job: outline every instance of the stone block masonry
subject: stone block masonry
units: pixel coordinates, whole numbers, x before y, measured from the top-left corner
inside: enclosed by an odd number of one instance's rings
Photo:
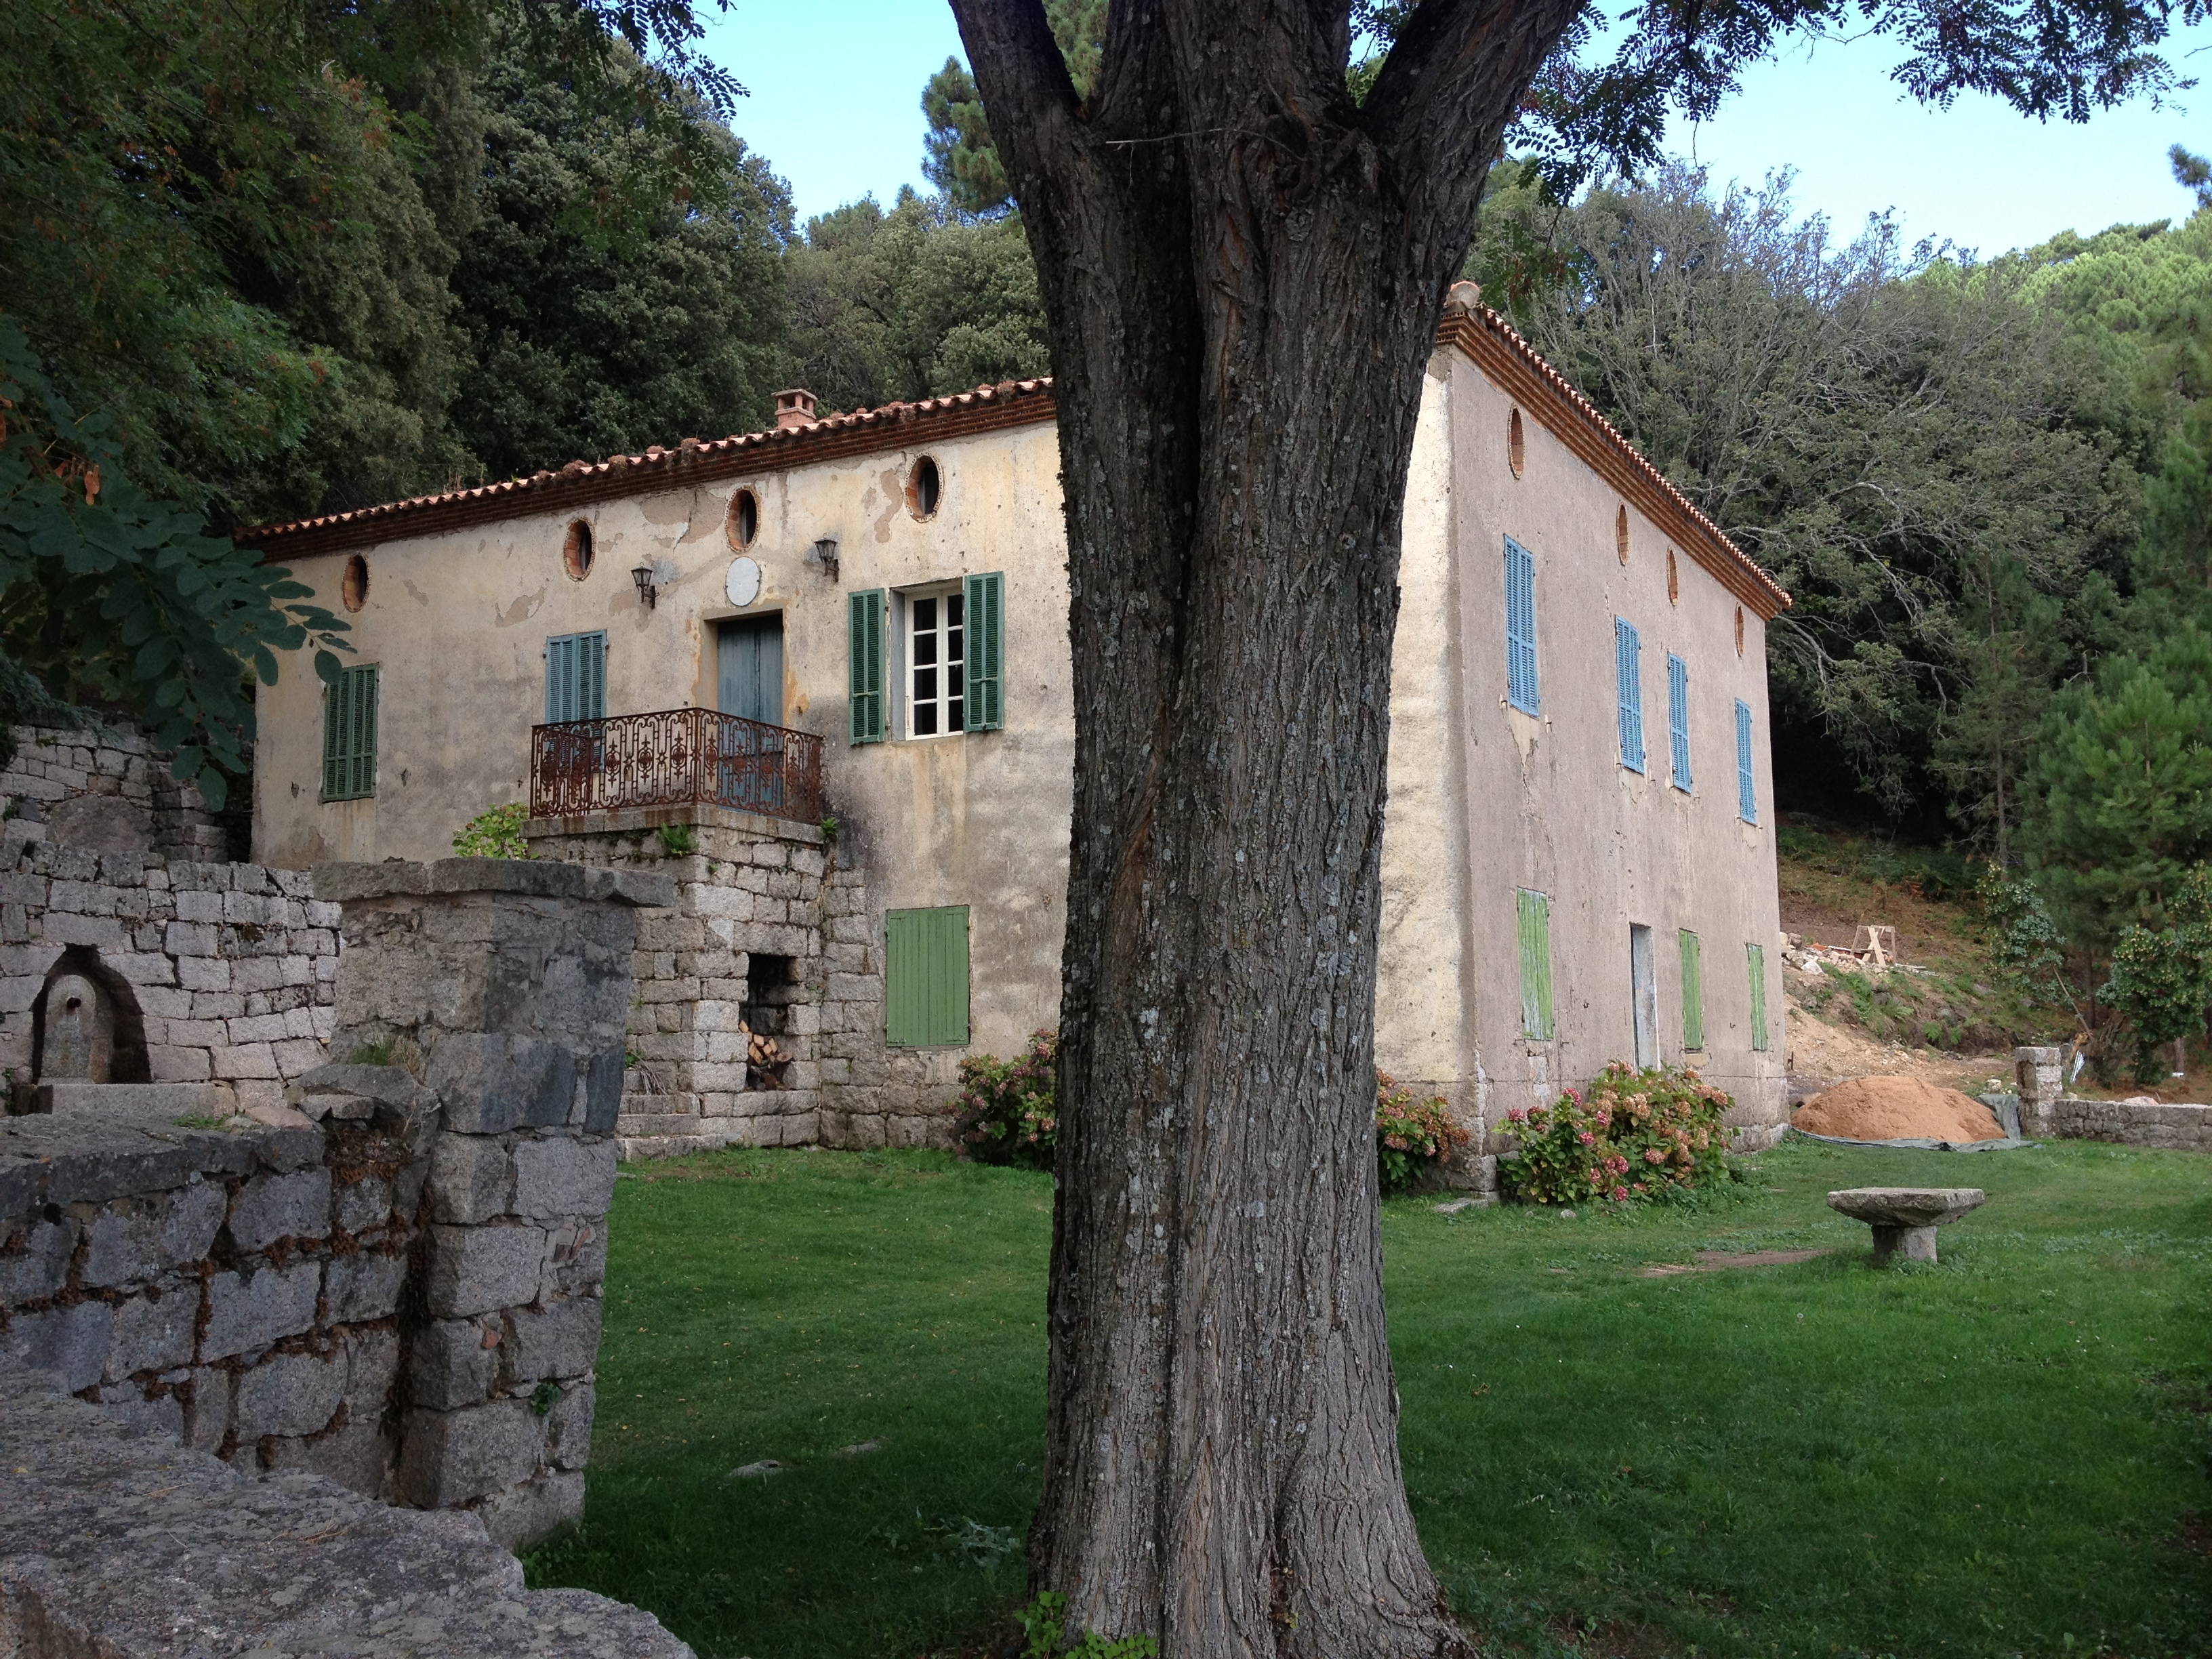
[[[2099,1101],[2066,1096],[2063,1048],[2022,1047],[2014,1051],[2022,1134],[2028,1138],[2075,1138],[2142,1147],[2212,1152],[2212,1106],[2197,1103],[2166,1103],[2149,1099]]]
[[[399,1307],[436,1125],[435,1103],[403,1073],[385,1080],[399,1107],[325,1091],[314,1101],[320,1119],[228,1131],[178,1124],[167,1112],[88,1112],[0,1118],[0,1356],[55,1374],[67,1390],[252,1470],[315,1469],[374,1497],[388,1492],[398,1450],[386,1422],[402,1354]]]
[[[345,1654],[369,1659],[437,1654],[443,1659],[690,1659],[691,1650],[647,1613],[580,1589],[527,1590],[520,1565],[468,1513],[424,1514],[388,1508],[309,1473],[255,1479],[160,1431],[125,1432],[98,1409],[66,1396],[51,1377],[0,1364],[0,1654],[6,1659],[176,1659],[176,1656]]]
[[[171,755],[155,749],[143,732],[124,726],[104,725],[81,729],[14,726],[15,756],[0,775],[0,806],[15,838],[100,851],[140,851],[185,861],[222,861],[228,858],[226,831],[205,805],[196,784],[177,781],[171,773]]]
[[[950,1146],[957,1056],[887,1053],[884,1040],[884,961],[871,933],[866,878],[814,825],[697,805],[650,813],[605,814],[589,822],[534,821],[525,828],[537,858],[665,873],[674,883],[675,904],[641,917],[628,1038],[629,1067],[617,1133],[624,1157],[669,1156],[729,1146]],[[689,831],[695,851],[672,856],[658,831],[662,817]],[[779,1059],[756,1060],[751,1039],[769,1039]]]
[[[0,1066],[18,1086],[58,1073],[56,1054],[41,1049],[46,1033],[41,998],[64,975],[92,985],[113,1031],[102,1081],[218,1082],[230,1085],[243,1104],[278,1104],[286,1085],[325,1061],[340,946],[337,906],[315,899],[308,874],[251,865],[174,861],[157,854],[105,851],[13,837],[0,839]]]
[[[349,1059],[295,1079],[268,1123],[236,1116],[214,1129],[158,1090],[77,1086],[86,1099],[66,1112],[0,1119],[0,1355],[58,1374],[67,1390],[245,1468],[315,1471],[365,1494],[422,1508],[468,1508],[497,1542],[519,1547],[580,1514],[591,1419],[635,914],[674,900],[665,879],[562,865],[455,860],[434,865],[324,866],[318,903],[337,904],[347,946],[336,986],[334,1040]]]
[[[335,1050],[398,1060],[439,1103],[436,1132],[424,1146],[426,1171],[403,1321],[401,1370],[386,1407],[398,1426],[391,1494],[412,1507],[472,1509],[497,1540],[520,1545],[582,1515],[611,1205],[639,916],[663,915],[677,896],[665,875],[525,860],[448,860],[428,865],[325,865],[314,872],[318,895],[343,907]],[[341,1063],[307,1080],[295,1094],[312,1111],[322,1087],[374,1097],[386,1067]]]

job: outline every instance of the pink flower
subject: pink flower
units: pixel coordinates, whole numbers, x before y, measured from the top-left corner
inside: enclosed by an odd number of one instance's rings
[[[1580,1143],[1584,1146],[1595,1145],[1595,1135],[1588,1130],[1580,1133],[1577,1138]]]
[[[1634,1191],[1639,1194],[1646,1193],[1649,1189],[1645,1183],[1640,1182],[1634,1184]]]
[[[1517,1123],[1526,1121],[1528,1115],[1527,1110],[1517,1107],[1509,1109],[1507,1115],[1509,1121]]]
[[[1530,1121],[1540,1121],[1547,1115],[1547,1109],[1539,1106],[1528,1109],[1528,1117]]]
[[[1644,1154],[1646,1163],[1656,1165],[1664,1161],[1666,1154],[1660,1148],[1653,1147],[1646,1149]]]
[[[1600,1109],[1595,1115],[1595,1121],[1601,1127],[1608,1127],[1612,1121],[1612,1114],[1607,1109]]]
[[[1615,1185],[1610,1195],[1614,1201],[1626,1201],[1629,1196],[1628,1189],[1624,1186]]]
[[[1579,1103],[1581,1100],[1580,1095],[1575,1088],[1570,1086],[1565,1090],[1565,1094],[1567,1098]]]

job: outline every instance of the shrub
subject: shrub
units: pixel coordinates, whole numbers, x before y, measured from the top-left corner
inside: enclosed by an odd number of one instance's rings
[[[526,807],[520,803],[492,807],[471,818],[453,839],[454,854],[463,857],[528,859],[532,856],[520,829],[527,816]]]
[[[1728,1178],[1722,1115],[1734,1103],[1726,1092],[1703,1082],[1693,1069],[1669,1066],[1640,1071],[1614,1061],[1592,1083],[1588,1098],[1569,1087],[1550,1108],[1512,1109],[1506,1114],[1518,1140],[1518,1154],[1500,1162],[1500,1176],[1515,1199],[1544,1205],[1604,1199],[1622,1205],[1678,1195],[1688,1188]]]
[[[957,1140],[966,1157],[977,1163],[1049,1170],[1053,1166],[1056,1134],[1056,1080],[1057,1030],[1042,1030],[1034,1034],[1025,1052],[1009,1062],[994,1055],[971,1056],[960,1063],[963,1108],[957,1123]]]
[[[672,857],[690,856],[696,853],[698,845],[695,831],[691,826],[680,823],[658,825],[656,834],[665,854]]]
[[[1398,1086],[1389,1074],[1376,1072],[1376,1146],[1380,1188],[1386,1194],[1409,1188],[1431,1171],[1470,1136],[1452,1121],[1441,1097],[1418,1102],[1410,1091]]]

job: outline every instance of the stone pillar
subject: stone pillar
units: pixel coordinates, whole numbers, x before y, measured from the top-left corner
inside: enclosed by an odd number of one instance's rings
[[[2050,1139],[2056,1132],[2056,1105],[2064,1091],[2063,1047],[2020,1047],[2014,1052],[2022,1137]]]
[[[472,1509],[495,1540],[518,1548],[582,1514],[611,1202],[638,908],[670,906],[675,895],[665,876],[524,860],[455,859],[434,862],[323,865],[315,871],[317,897],[342,905],[334,1062],[403,1065],[423,1080],[440,1103],[413,1284],[404,1320],[398,1496],[414,1507]]]

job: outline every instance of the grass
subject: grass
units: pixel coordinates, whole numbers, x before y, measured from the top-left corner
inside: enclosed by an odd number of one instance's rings
[[[1849,1656],[2191,1655],[2212,1651],[2212,1573],[2205,1558],[2212,1243],[2212,1159],[2077,1144],[1978,1157],[1796,1144],[1758,1159],[1752,1183],[1687,1211],[1575,1218],[1512,1209],[1440,1216],[1422,1199],[1388,1203],[1383,1224],[1407,1478],[1427,1552],[1457,1607],[1497,1652]],[[580,1583],[648,1607],[708,1656],[912,1656],[995,1627],[1023,1592],[1018,1542],[1039,1483],[1048,1179],[921,1154],[721,1153],[619,1183],[588,1522],[531,1558],[532,1583]],[[1839,1185],[1973,1183],[1990,1203],[1944,1233],[1940,1267],[1872,1268],[1866,1229],[1827,1212],[1820,1194]],[[1833,1250],[1798,1264],[1647,1278],[1649,1265],[1691,1263],[1698,1250]],[[727,1470],[766,1457],[793,1466],[768,1477],[728,1479]]]

